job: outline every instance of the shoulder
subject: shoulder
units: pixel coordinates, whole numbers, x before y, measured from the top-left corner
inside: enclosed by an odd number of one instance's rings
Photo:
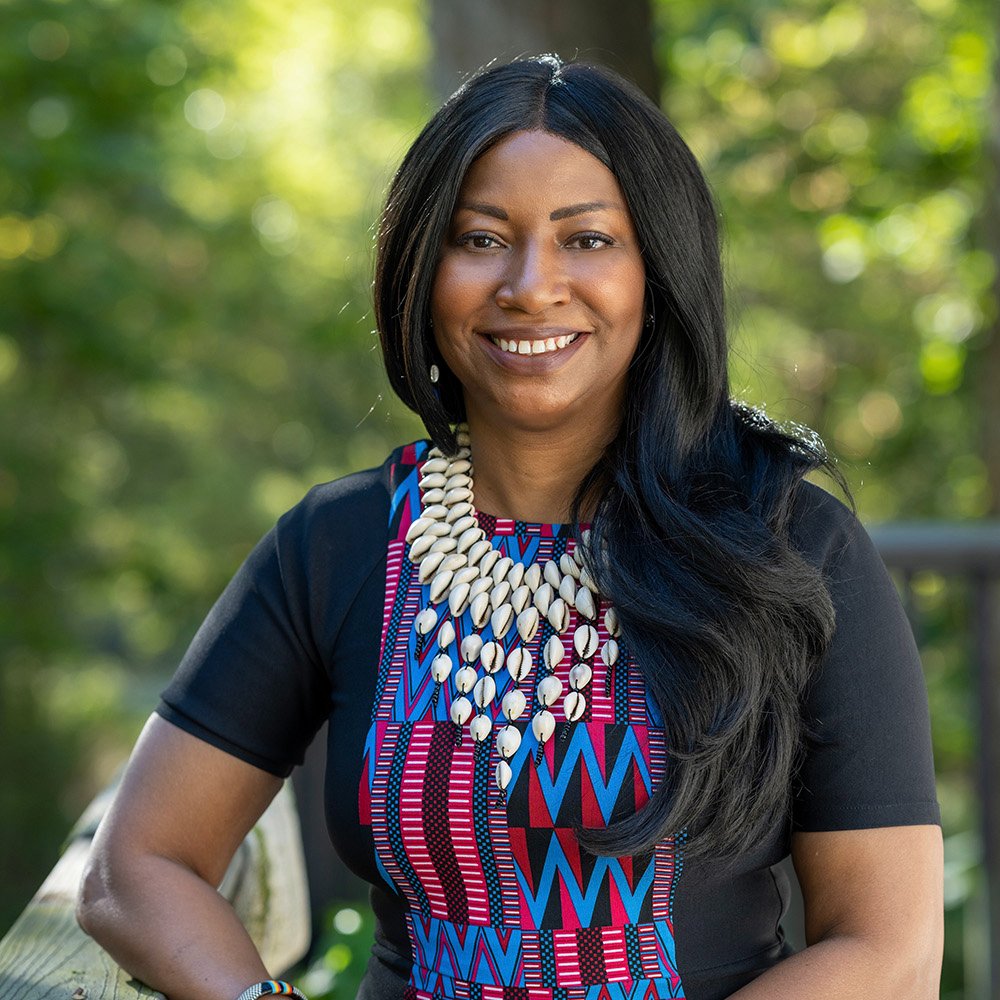
[[[806,561],[823,570],[825,574],[833,573],[846,560],[861,558],[874,559],[880,564],[874,545],[855,513],[844,503],[820,486],[807,480],[801,480],[793,500],[789,525],[789,541]]]
[[[312,545],[324,542],[346,544],[353,548],[360,543],[383,537],[388,526],[394,493],[400,481],[414,465],[420,449],[418,442],[399,446],[392,450],[380,465],[346,474],[333,480],[314,485],[298,503],[280,517],[275,528],[278,538],[286,544],[300,541]]]

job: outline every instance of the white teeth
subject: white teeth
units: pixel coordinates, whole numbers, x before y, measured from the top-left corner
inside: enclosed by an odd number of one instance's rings
[[[578,339],[579,333],[564,335],[558,337],[541,340],[524,340],[520,341],[510,340],[494,337],[490,338],[493,343],[499,346],[501,350],[511,353],[523,355],[529,355],[545,353],[561,349]]]

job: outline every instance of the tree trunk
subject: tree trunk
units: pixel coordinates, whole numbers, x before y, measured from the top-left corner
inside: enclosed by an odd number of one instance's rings
[[[607,65],[627,76],[659,104],[660,79],[653,53],[653,22],[650,0],[519,0],[431,0],[430,23],[435,52],[432,69],[432,86],[442,99],[454,91],[470,73],[492,61],[506,61],[516,56],[554,52],[566,59],[578,58]]]

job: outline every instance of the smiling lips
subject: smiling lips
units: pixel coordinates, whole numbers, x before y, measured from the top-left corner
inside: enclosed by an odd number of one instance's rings
[[[559,350],[574,342],[580,335],[580,331],[545,338],[517,339],[508,339],[491,334],[487,334],[488,338],[503,351],[514,354],[525,355],[531,355],[547,353]]]

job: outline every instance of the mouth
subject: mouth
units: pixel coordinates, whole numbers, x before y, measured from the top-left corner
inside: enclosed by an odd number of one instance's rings
[[[578,331],[573,333],[545,338],[537,338],[520,340],[503,338],[489,334],[486,335],[489,340],[503,351],[513,354],[524,355],[535,355],[556,352],[565,348],[574,342],[582,335]]]

